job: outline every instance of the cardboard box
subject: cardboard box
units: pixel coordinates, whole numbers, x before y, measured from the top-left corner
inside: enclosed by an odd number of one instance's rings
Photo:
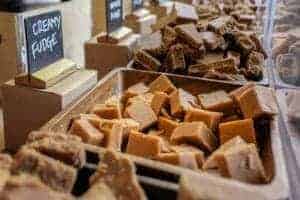
[[[30,131],[38,129],[55,115],[80,97],[94,86],[97,82],[97,72],[93,70],[79,70],[68,77],[51,87],[45,90],[33,89],[29,87],[15,85],[14,79],[7,82],[2,86],[3,98],[4,130],[5,128],[5,145],[8,150],[14,150],[24,143]]]
[[[93,69],[98,71],[98,78],[99,80],[109,72],[113,69],[120,67],[125,67],[133,57],[133,51],[137,46],[138,40],[140,36],[136,34],[130,34],[129,36],[119,42],[118,44],[100,43],[97,42],[98,35],[92,38],[92,39],[85,43],[85,66],[89,69]]]

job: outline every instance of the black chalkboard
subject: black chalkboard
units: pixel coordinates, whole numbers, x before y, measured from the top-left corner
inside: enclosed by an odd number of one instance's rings
[[[26,36],[27,55],[28,71],[29,73],[33,73],[48,65],[53,63],[59,59],[64,57],[63,46],[62,21],[61,11],[53,11],[51,12],[26,18],[24,20]]]
[[[132,11],[135,11],[142,8],[143,6],[143,0],[132,0]]]
[[[123,18],[123,4],[122,0],[106,0],[106,22],[107,32],[110,33],[114,31],[122,26]]]

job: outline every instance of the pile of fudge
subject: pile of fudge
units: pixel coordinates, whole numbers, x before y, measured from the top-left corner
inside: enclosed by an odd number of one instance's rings
[[[12,158],[10,155],[0,154],[0,200],[32,200],[36,199],[43,200],[73,200],[77,199],[86,200],[93,200],[102,199],[117,200],[121,199],[126,200],[142,200],[147,199],[143,190],[139,184],[137,178],[134,165],[131,161],[124,157],[109,150],[103,155],[96,171],[90,177],[86,175],[83,177],[80,172],[86,164],[86,152],[81,138],[74,135],[68,135],[64,133],[56,133],[45,131],[35,131],[30,134],[26,143]],[[87,188],[81,195],[78,191],[85,190],[82,188]]]
[[[160,19],[156,25],[153,33],[141,39],[138,50],[135,53],[133,67],[137,69],[181,74],[222,80],[241,81],[261,81],[264,77],[264,64],[267,56],[260,40],[256,34],[256,11],[257,7],[251,4],[242,2],[228,1],[224,4],[220,4],[216,1],[206,5],[200,5],[192,8],[196,10],[198,14],[196,18],[192,18],[189,13],[186,17],[183,11]]]
[[[281,0],[278,4],[277,11],[275,21],[275,30],[273,36],[273,46],[272,55],[274,60],[276,64],[276,69],[278,72],[280,78],[284,83],[300,86],[300,68],[299,70],[300,62],[300,29],[299,25],[300,16],[299,18],[300,6],[300,1],[289,0],[288,2],[282,1]]]
[[[263,121],[269,121],[278,113],[272,89],[252,84],[246,85],[232,91],[217,90],[207,93],[193,94],[182,88],[177,88],[167,76],[161,75],[150,83],[140,82],[126,89],[121,96],[112,96],[104,102],[93,105],[88,113],[84,113],[74,118],[71,122],[68,134],[79,136],[85,143],[100,146],[114,151],[118,151],[137,156],[193,170],[197,172],[211,172],[215,174],[245,182],[256,183],[267,183],[271,178],[265,171],[260,152],[263,142],[259,141],[265,133],[260,131],[259,124]]]

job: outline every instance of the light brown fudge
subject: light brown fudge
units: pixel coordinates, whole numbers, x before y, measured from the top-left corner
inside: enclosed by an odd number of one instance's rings
[[[234,106],[233,101],[228,94],[228,93],[222,90],[219,90],[214,92],[203,94],[199,94],[198,97],[199,102],[203,109],[212,111],[221,112],[232,112]]]
[[[171,149],[172,150],[175,152],[179,153],[182,152],[192,152],[196,155],[195,156],[197,163],[199,169],[201,169],[203,165],[205,162],[205,156],[204,152],[197,148],[193,146],[184,144],[182,145],[180,145],[172,146]]]
[[[94,114],[95,114],[101,118],[107,119],[111,119],[120,118],[122,117],[121,112],[122,114],[120,106],[114,105],[109,106],[104,104],[97,104],[93,106],[90,112]]]
[[[162,108],[166,106],[168,102],[169,98],[169,97],[166,93],[162,92],[155,92],[154,95],[153,100],[152,98],[151,106],[155,114],[158,115],[160,114]]]
[[[106,141],[106,147],[111,150],[120,151],[121,151],[121,148],[123,139],[123,135],[124,129],[122,125],[117,123],[115,124],[114,124],[110,132],[108,133]]]
[[[149,84],[149,92],[153,92],[151,93],[158,92],[164,92],[168,94],[172,93],[176,88],[168,77],[164,75],[160,75],[159,77],[154,80],[154,81]]]
[[[165,117],[159,117],[158,122],[158,126],[159,130],[163,130],[164,131],[164,135],[168,137],[170,137],[172,134],[175,128],[177,128],[180,124],[179,122],[169,119]]]
[[[51,138],[58,141],[72,141],[81,142],[82,140],[81,138],[75,135],[73,135],[65,133],[59,132],[45,131],[41,130],[43,131],[32,131],[28,136],[26,142],[29,143],[46,138]]]
[[[171,113],[173,116],[180,117],[184,116],[185,112],[193,106],[191,105],[195,105],[197,100],[195,96],[194,96],[188,92],[181,88],[180,88],[169,95],[171,96],[169,97],[170,101]]]
[[[175,30],[180,38],[194,48],[201,48],[204,44],[203,39],[201,35],[197,30],[197,29],[195,25],[191,23],[191,24],[176,25]]]
[[[196,157],[194,152],[174,152],[170,153],[162,153],[155,157],[155,160],[182,167],[192,169],[197,169],[198,167],[197,160],[196,162]]]

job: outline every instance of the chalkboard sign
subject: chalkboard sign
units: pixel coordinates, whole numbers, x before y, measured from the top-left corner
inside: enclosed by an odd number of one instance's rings
[[[132,11],[134,11],[142,8],[143,6],[143,0],[132,0]]]
[[[28,72],[33,73],[48,65],[53,63],[59,59],[64,57],[63,46],[62,21],[61,11],[55,11],[35,16],[29,17],[24,20],[26,36],[27,54]]]
[[[123,18],[123,4],[122,0],[106,0],[106,22],[107,32],[109,33],[114,31],[122,26]]]

